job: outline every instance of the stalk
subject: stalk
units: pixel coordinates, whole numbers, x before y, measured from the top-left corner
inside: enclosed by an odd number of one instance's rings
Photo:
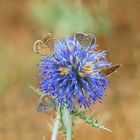
[[[68,123],[66,135],[66,140],[72,140],[72,117],[69,111],[68,110],[67,116],[68,114],[67,118],[68,116]]]
[[[60,124],[60,106],[58,107],[58,111],[56,117],[56,118],[53,129],[52,134],[51,140],[56,140],[59,128]]]
[[[62,111],[62,118],[63,122],[66,132],[66,140],[72,140],[72,125],[73,121],[72,120],[72,116],[67,108],[63,108]]]

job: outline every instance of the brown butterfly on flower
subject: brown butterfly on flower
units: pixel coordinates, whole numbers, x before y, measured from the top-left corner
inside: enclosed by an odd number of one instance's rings
[[[41,95],[41,97],[39,99],[38,103],[37,103],[35,111],[38,112],[46,112],[56,108],[56,105],[52,96],[48,94],[45,94]]]
[[[81,45],[82,46],[85,48],[90,48],[88,50],[90,54],[90,50],[93,44],[94,45],[95,44],[96,46],[96,37],[95,39],[94,35],[90,34],[80,33],[79,32],[75,34],[75,37]],[[115,64],[117,65],[111,66],[107,68],[102,69],[100,73],[101,73],[102,76],[108,76],[117,70],[121,65],[119,64]]]
[[[43,36],[40,40],[37,40],[34,44],[33,48],[34,52],[41,55],[46,55],[44,56],[48,55],[52,55],[54,51],[54,38],[52,33],[47,33],[44,35]]]
[[[81,33],[77,32],[79,33],[75,33],[75,37],[82,46],[86,48],[86,47],[90,47],[89,48],[94,44],[96,43],[96,39],[94,35],[90,34]]]
[[[101,70],[101,75],[104,76],[108,76],[117,70],[121,65],[119,64],[115,64],[117,65],[111,66],[109,67]]]
[[[47,112],[53,110],[55,110],[57,108],[56,105],[56,104],[53,97],[49,94],[45,94],[39,89],[37,89],[31,85],[30,84],[30,88],[39,96],[40,96],[40,97],[36,106],[35,111],[38,112]]]

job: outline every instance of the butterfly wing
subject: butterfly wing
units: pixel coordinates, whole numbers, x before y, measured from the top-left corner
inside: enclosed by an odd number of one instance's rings
[[[46,112],[52,109],[56,108],[56,106],[53,98],[49,95],[45,95],[47,94],[43,95],[39,98],[39,101],[36,106],[35,111],[38,112]]]
[[[41,40],[37,40],[34,44],[33,49],[35,53],[42,55],[52,55],[54,51],[54,39],[52,34],[50,33],[48,33],[44,35]]]
[[[112,66],[108,68],[101,70],[101,75],[104,76],[108,76],[117,70],[120,66],[120,64],[119,64]]]
[[[76,32],[75,37],[82,46],[86,48],[89,47],[90,47],[96,42],[96,38],[91,34],[77,33]]]

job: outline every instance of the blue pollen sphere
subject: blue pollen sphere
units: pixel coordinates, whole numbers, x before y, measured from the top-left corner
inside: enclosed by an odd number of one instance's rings
[[[52,56],[48,56],[42,57],[40,66],[39,75],[41,81],[40,82],[40,87],[42,91],[46,94],[49,94],[53,96],[56,103],[58,104],[65,105],[69,108],[72,109],[76,109],[77,107],[81,107],[90,108],[91,105],[97,101],[101,101],[106,89],[107,88],[109,83],[106,77],[101,75],[101,69],[105,68],[107,66],[111,66],[111,63],[106,60],[106,52],[104,51],[96,51],[96,44],[94,44],[89,48],[85,48],[77,41],[75,37],[74,38],[70,37],[66,37],[65,39],[55,41],[54,50],[54,55]]]

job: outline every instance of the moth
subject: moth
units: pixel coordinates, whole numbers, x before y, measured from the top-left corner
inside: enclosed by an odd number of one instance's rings
[[[94,35],[90,34],[78,33],[77,34],[76,32],[75,37],[78,41],[83,47],[89,47],[89,48],[94,44],[96,43],[96,39]]]
[[[34,43],[33,48],[34,52],[41,55],[52,55],[54,51],[54,38],[52,33],[47,33],[44,35],[43,36],[41,39],[42,40],[38,40]]]
[[[44,94],[40,97],[35,109],[36,112],[46,112],[56,108],[56,105],[54,100],[52,96],[48,94]]]
[[[108,67],[108,68],[101,70],[101,75],[104,76],[108,76],[117,70],[121,65],[120,64],[116,64],[116,65]]]

